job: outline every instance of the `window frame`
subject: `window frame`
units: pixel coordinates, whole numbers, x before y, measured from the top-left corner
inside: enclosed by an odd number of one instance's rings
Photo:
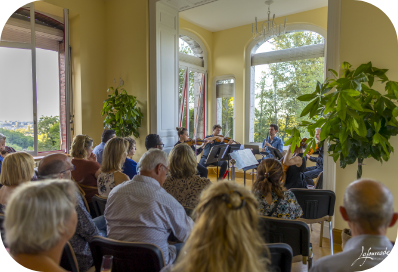
[[[216,89],[217,81],[232,79],[234,80],[234,86],[233,93],[234,103],[233,122],[233,135],[236,135],[236,112],[235,108],[236,104],[236,80],[235,75],[231,74],[227,74],[229,75],[218,76],[214,77],[212,85],[213,95],[212,97],[214,102],[213,104],[213,108],[212,112],[214,112],[213,116],[212,117],[213,124],[217,124],[217,102]],[[222,132],[225,133],[227,132]]]

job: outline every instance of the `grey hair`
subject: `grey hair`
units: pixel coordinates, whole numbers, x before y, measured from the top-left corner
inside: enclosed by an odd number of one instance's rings
[[[4,134],[0,133],[0,141],[2,141],[6,139],[6,136]]]
[[[372,180],[365,180],[358,180],[350,184],[347,188],[344,195],[344,207],[351,222],[362,224],[366,222],[373,229],[377,229],[381,227],[388,227],[389,224],[393,215],[393,196],[390,190],[384,185],[381,182]],[[381,185],[382,190],[375,190],[370,200],[369,197],[364,190],[355,185],[359,182],[363,182],[369,181]],[[367,190],[371,190],[373,189],[368,187]]]
[[[11,254],[35,254],[50,250],[61,240],[63,235],[67,234],[68,230],[66,226],[72,215],[75,209],[77,192],[76,186],[71,180],[50,180],[24,184],[17,187],[11,196],[6,207],[5,213],[6,215],[4,223],[6,239]]]
[[[319,127],[314,130],[316,131],[318,130],[321,131],[321,127],[320,129]]]
[[[151,148],[145,153],[143,155],[139,161],[137,166],[137,170],[138,172],[143,171],[150,171],[154,169],[158,164],[162,164],[166,166],[168,166],[168,162],[167,153],[163,151],[156,148]]]

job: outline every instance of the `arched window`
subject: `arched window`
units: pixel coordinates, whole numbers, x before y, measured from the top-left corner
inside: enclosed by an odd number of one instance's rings
[[[280,36],[260,42],[254,45],[251,51],[250,109],[249,136],[249,142],[262,142],[267,136],[269,124],[277,124],[279,128],[278,135],[285,142],[288,138],[287,130],[291,129],[295,127],[301,130],[298,126],[301,121],[306,120],[300,114],[306,104],[296,99],[298,96],[314,92],[318,80],[322,82],[324,78],[324,48],[325,42],[324,37],[316,32],[303,30],[295,30]],[[302,134],[305,135],[304,129]]]

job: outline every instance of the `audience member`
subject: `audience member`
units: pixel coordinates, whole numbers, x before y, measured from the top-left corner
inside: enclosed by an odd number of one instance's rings
[[[16,152],[14,148],[6,146],[6,136],[0,133],[0,151],[2,155],[0,157],[0,174],[1,172],[2,164],[6,154],[7,154],[11,153]]]
[[[124,139],[128,142],[129,146],[128,149],[128,153],[122,169],[123,169],[123,173],[126,174],[131,180],[137,173],[137,163],[131,158],[135,155],[136,149],[136,141],[131,137],[125,137]]]
[[[211,184],[210,180],[206,178],[202,178],[197,175],[197,164],[194,153],[190,147],[186,144],[179,144],[173,148],[169,155],[169,163],[170,173],[163,185],[163,188],[177,200],[183,207],[196,207],[202,190],[207,186]]]
[[[303,155],[307,146],[304,142],[308,139],[303,138],[301,142],[299,147],[296,148],[293,154],[291,152],[291,146],[288,147],[288,151],[283,159],[283,165],[288,166],[286,174],[285,189],[295,188],[307,188],[307,184],[310,185],[314,185],[314,182],[312,180],[307,182],[303,174],[306,168],[306,162],[307,158]]]
[[[344,195],[344,206],[340,206],[340,212],[343,218],[348,224],[351,230],[352,238],[348,240],[342,252],[334,255],[324,257],[315,262],[310,272],[341,272],[362,271],[374,267],[387,257],[393,246],[386,236],[387,228],[392,226],[396,223],[398,216],[393,209],[393,197],[388,188],[381,183],[377,181],[366,179],[361,179],[350,184],[347,188]]]
[[[104,216],[97,217],[93,220],[87,210],[81,195],[76,190],[76,205],[75,207],[78,219],[75,233],[69,241],[74,251],[79,267],[79,271],[86,271],[93,266],[93,261],[91,252],[88,244],[94,236],[106,236],[106,224]],[[39,177],[42,179],[64,179],[71,180],[71,172],[74,168],[69,157],[64,154],[51,154],[43,158],[40,162],[38,169]],[[97,228],[103,228],[100,230]]]
[[[223,181],[211,185],[202,194],[198,205],[195,211],[197,215],[197,220],[192,232],[183,249],[184,253],[179,256],[174,267],[169,266],[164,268],[162,272],[168,271],[179,272],[213,272],[218,271],[241,272],[247,271],[256,272],[266,271],[266,260],[263,256],[264,250],[264,242],[260,237],[258,226],[258,221],[257,210],[258,204],[254,196],[243,187],[231,182]]]
[[[308,184],[313,184],[313,179],[317,178],[319,174],[323,171],[323,162],[324,150],[323,143],[320,143],[320,138],[321,130],[320,128],[316,128],[315,133],[315,137],[318,142],[317,146],[319,146],[318,149],[312,154],[318,154],[318,157],[314,157],[309,155],[310,154],[306,154],[307,159],[311,161],[316,162],[316,166],[307,167],[304,172],[304,176]]]
[[[0,176],[0,183],[3,185],[0,189],[0,213],[4,213],[4,211],[10,197],[17,187],[23,183],[30,181],[34,174],[34,162],[33,158],[30,154],[23,152],[17,152],[9,154],[5,157],[3,164],[3,170]]]
[[[100,164],[102,164],[103,153],[105,146],[106,143],[111,139],[117,136],[115,131],[110,129],[107,129],[103,131],[101,138],[101,143],[94,148],[93,152],[96,156],[97,158],[97,162]]]
[[[92,203],[92,197],[98,193],[97,183],[97,179],[99,174],[98,170],[101,166],[96,160],[96,155],[92,151],[93,140],[89,136],[85,135],[77,135],[73,140],[70,152],[70,155],[73,157],[72,162],[75,168],[72,172],[72,176],[75,182],[77,182],[84,191],[86,199],[88,203],[92,217],[97,217],[94,211],[94,207]]]
[[[25,184],[16,189],[10,199],[6,209],[6,213],[4,225],[9,252],[16,262],[27,268],[35,271],[54,272],[67,272],[59,266],[60,260],[65,244],[74,234],[77,222],[77,215],[75,209],[76,202],[75,198],[76,192],[76,186],[69,180],[60,180],[58,181],[47,181]]]
[[[105,147],[103,154],[103,162],[101,167],[98,171],[98,176],[97,180],[98,184],[98,194],[103,197],[107,197],[112,189],[123,182],[129,180],[129,177],[125,174],[120,171],[126,159],[128,146],[128,142],[121,138],[117,137],[108,141]]]
[[[162,150],[163,150],[164,145],[162,141],[162,140],[159,135],[155,134],[150,134],[146,136],[145,141],[145,146],[148,151],[151,148],[156,148]]]
[[[264,159],[259,165],[257,169],[257,177],[252,189],[253,192],[259,203],[259,214],[265,216],[269,216],[287,219],[295,219],[302,216],[303,212],[295,196],[291,191],[287,191],[283,186],[284,174],[282,165],[277,159]]]
[[[172,232],[180,242],[185,242],[188,237],[193,226],[193,222],[191,218],[187,216],[185,211],[181,204],[169,194],[161,187],[166,179],[166,174],[168,170],[167,154],[160,150],[153,148],[146,152],[141,158],[138,164],[138,174],[130,181],[128,181],[114,188],[109,195],[105,211],[105,217],[107,222],[108,232],[108,237],[114,239],[122,241],[151,243],[157,245],[163,252],[166,265],[174,262],[183,244],[169,245],[167,239]]]

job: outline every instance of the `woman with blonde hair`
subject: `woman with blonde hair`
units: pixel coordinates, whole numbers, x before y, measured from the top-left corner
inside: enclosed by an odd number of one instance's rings
[[[127,137],[123,138],[128,142],[128,150],[126,159],[124,163],[123,169],[123,173],[127,175],[130,179],[131,180],[137,173],[137,162],[136,162],[131,158],[135,155],[136,149],[136,141],[131,137]]]
[[[283,186],[284,176],[283,168],[281,162],[275,159],[264,159],[259,165],[257,169],[257,177],[252,189],[253,193],[256,197],[259,203],[259,214],[265,216],[269,216],[287,219],[295,219],[302,216],[303,212],[295,196],[291,191],[287,191]]]
[[[15,189],[21,184],[25,182],[30,182],[30,181],[34,174],[34,161],[33,157],[29,154],[24,152],[15,152],[7,155],[3,162],[2,171],[0,175],[0,183],[3,185],[0,189],[0,213],[3,213],[8,200]]]
[[[258,228],[257,201],[253,195],[247,190],[241,186],[228,181],[222,181],[212,185],[203,191],[198,204],[195,210],[197,217],[194,227],[182,251],[176,262],[174,267],[167,267],[161,271],[186,272],[242,272],[246,271],[255,272],[261,272],[266,271],[266,260],[263,256],[266,249],[265,244],[260,235]]]
[[[197,175],[197,164],[194,153],[188,145],[184,143],[176,145],[169,154],[169,164],[170,174],[166,179],[162,187],[177,200],[182,206],[194,208],[197,204],[200,194],[204,188],[211,184],[210,180],[206,178]]]
[[[97,217],[94,211],[94,207],[92,203],[92,197],[98,192],[97,183],[97,178],[99,174],[98,170],[100,169],[101,165],[97,162],[95,154],[93,152],[93,139],[86,135],[76,135],[73,140],[70,152],[71,157],[73,157],[72,161],[71,161],[75,168],[72,172],[72,177],[74,181],[78,183],[85,193],[85,197],[89,206],[92,217]]]
[[[77,216],[75,208],[76,200],[76,187],[72,181],[68,180],[52,180],[50,181],[36,182],[22,185],[17,188],[11,197],[7,206],[4,224],[6,239],[10,254],[16,262],[25,267],[34,271],[55,272],[66,272],[59,265],[62,253],[66,242],[74,235],[77,223]]]
[[[98,177],[97,182],[99,195],[103,197],[107,197],[112,189],[116,186],[126,181],[130,180],[128,176],[122,172],[122,167],[125,161],[127,156],[128,146],[128,142],[122,138],[116,137],[108,141],[105,145],[102,160],[102,164],[101,169],[98,170]]]

